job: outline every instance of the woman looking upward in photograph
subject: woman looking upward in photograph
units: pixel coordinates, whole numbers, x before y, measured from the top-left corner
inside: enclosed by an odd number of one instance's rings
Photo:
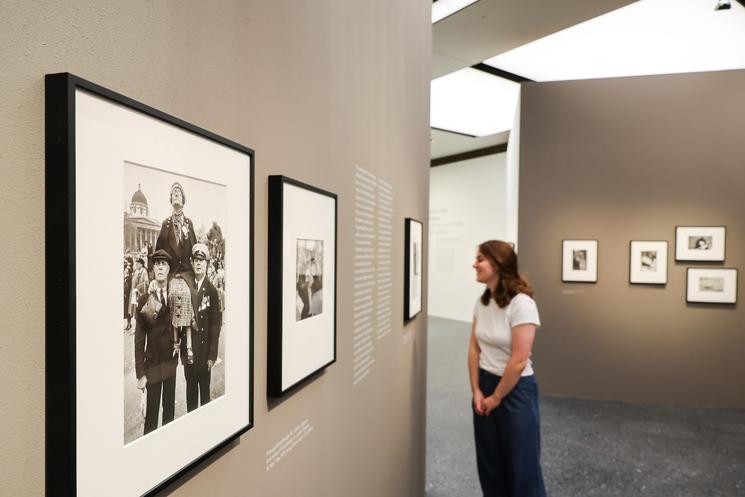
[[[479,245],[474,265],[477,281],[487,286],[475,305],[468,355],[468,364],[471,388],[473,393],[474,430],[479,480],[485,497],[545,497],[546,493],[540,463],[540,427],[537,386],[530,357],[536,330],[540,323],[537,307],[532,297],[533,290],[525,277],[519,274],[517,255],[509,243],[491,240]]]

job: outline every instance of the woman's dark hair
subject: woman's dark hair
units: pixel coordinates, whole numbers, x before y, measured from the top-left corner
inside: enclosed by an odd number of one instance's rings
[[[490,240],[479,245],[478,250],[491,264],[500,277],[494,294],[487,286],[481,298],[482,305],[488,305],[490,299],[493,297],[500,309],[506,307],[519,292],[532,297],[534,292],[526,277],[518,273],[518,259],[512,245],[504,241]]]

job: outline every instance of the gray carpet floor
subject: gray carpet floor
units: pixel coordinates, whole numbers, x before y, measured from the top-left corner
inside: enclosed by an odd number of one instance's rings
[[[657,497],[745,497],[745,410],[681,407],[547,397],[540,399],[542,434],[542,467],[549,497],[617,496],[622,497],[650,496]],[[462,322],[430,317],[428,327],[427,497],[477,497],[481,495],[475,465],[466,354],[471,325]]]

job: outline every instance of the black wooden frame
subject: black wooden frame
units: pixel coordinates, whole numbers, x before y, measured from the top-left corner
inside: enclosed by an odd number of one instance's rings
[[[46,309],[45,384],[46,388],[45,447],[46,495],[73,497],[77,495],[76,430],[76,340],[77,336],[76,315],[76,213],[75,209],[76,147],[76,90],[83,90],[177,127],[187,132],[231,148],[250,157],[250,231],[249,248],[251,256],[249,263],[249,342],[250,350],[248,423],[223,440],[218,440],[211,449],[186,465],[173,475],[164,475],[163,480],[143,495],[152,496],[165,488],[253,427],[253,346],[254,198],[255,154],[253,150],[141,103],[69,73],[58,73],[45,76],[45,199],[47,207],[45,211]],[[109,482],[102,482],[102,489]]]
[[[600,269],[599,246],[599,239],[563,239],[561,245],[561,278],[563,283],[592,284],[597,284],[599,277]],[[563,268],[564,254],[564,248],[565,242],[575,242],[578,241],[594,241],[596,244],[596,255],[597,259],[596,264],[596,272],[595,279],[586,281],[582,280],[569,280],[565,279]]]
[[[422,228],[422,254],[419,255],[422,257],[422,269],[423,267],[423,259],[424,227],[422,222],[416,219],[407,217],[405,220],[405,234],[404,267],[404,320],[407,321],[412,320],[421,313],[422,307],[421,305],[418,312],[410,316],[410,300],[409,296],[411,287],[411,283],[409,278],[410,272],[410,259],[411,227],[412,223],[418,223]],[[423,273],[421,273],[423,278]]]
[[[336,194],[282,175],[271,175],[268,179],[268,213],[267,310],[267,396],[272,397],[281,397],[305,384],[319,372],[336,362],[337,358],[337,327],[338,251],[338,198]],[[283,333],[282,310],[283,304],[282,285],[284,268],[283,257],[283,234],[285,217],[284,208],[284,185],[292,185],[334,199],[334,284],[333,359],[310,372],[301,379],[286,388],[282,389],[282,374],[283,366],[282,347]]]
[[[669,277],[669,266],[668,268],[670,245],[667,240],[629,240],[629,284],[638,285],[648,285],[663,286],[667,285]],[[667,248],[667,258],[665,262],[665,281],[661,283],[636,282],[632,281],[632,269],[631,265],[632,261],[633,253],[632,247],[634,242],[644,242],[665,243]]]
[[[698,267],[690,267],[686,268],[686,282],[685,286],[686,294],[686,304],[696,304],[730,306],[736,306],[739,299],[739,272],[738,268],[728,267],[696,266]],[[735,285],[735,302],[712,302],[693,300],[689,300],[688,287],[691,270],[700,270],[723,271],[735,271],[736,284]]]
[[[675,251],[674,258],[675,262],[723,263],[726,259],[726,242],[727,234],[726,236],[727,229],[726,225],[676,225],[675,230]],[[724,229],[722,258],[713,260],[709,259],[679,259],[677,251],[678,239],[678,230],[681,228],[720,228]]]

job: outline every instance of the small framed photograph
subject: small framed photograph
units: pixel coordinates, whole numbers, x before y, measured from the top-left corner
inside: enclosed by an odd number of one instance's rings
[[[268,283],[268,394],[273,397],[280,397],[336,361],[336,271],[337,249],[337,195],[284,176],[269,176]]]
[[[598,240],[563,240],[562,245],[562,282],[589,282],[593,283],[597,282],[598,266]]]
[[[630,283],[635,284],[653,284],[662,285],[667,284],[667,265],[668,245],[668,241],[639,241],[635,240],[630,242]]]
[[[152,495],[253,426],[253,211],[254,153],[251,149],[65,72],[46,76],[46,206],[46,359],[47,363],[46,460],[47,493],[80,497]]]
[[[690,303],[706,303],[737,304],[737,280],[738,273],[737,269],[731,268],[687,268],[687,290],[686,301]]]
[[[676,226],[676,252],[675,257],[676,261],[706,261],[723,262],[725,259],[726,235],[726,227],[722,226],[702,226],[698,227],[688,226]]]
[[[423,223],[412,218],[405,218],[405,263],[404,316],[406,321],[412,319],[421,312],[422,304],[422,273]]]

